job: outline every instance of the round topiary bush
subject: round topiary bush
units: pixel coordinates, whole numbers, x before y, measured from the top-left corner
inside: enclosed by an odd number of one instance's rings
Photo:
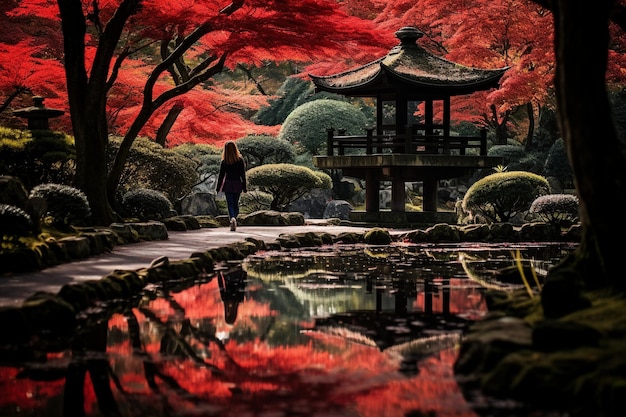
[[[250,191],[250,192],[242,194],[240,200],[241,212],[244,214],[248,214],[257,211],[270,209],[271,204],[273,199],[272,195],[268,193],[260,191]]]
[[[143,221],[148,220],[161,220],[176,214],[172,204],[165,194],[159,191],[143,188],[139,188],[125,193],[122,199],[122,207],[125,211],[127,216],[138,218]]]
[[[314,188],[329,188],[332,182],[328,175],[320,171],[315,171],[306,167],[290,164],[266,164],[261,166],[253,168],[247,171],[247,177],[249,186],[257,190],[270,194],[273,198],[270,207],[271,210],[282,211],[286,211],[290,204]]]
[[[18,207],[6,204],[0,204],[0,229],[4,238],[5,235],[12,236],[22,236],[27,235],[33,231],[33,223],[29,215],[25,211]]]
[[[573,188],[573,174],[569,162],[565,145],[563,139],[559,138],[554,143],[550,149],[546,158],[543,170],[543,174],[547,177],[554,177],[558,179],[563,187],[568,188]]]
[[[278,137],[288,141],[314,155],[325,149],[327,134],[327,129],[344,130],[348,135],[365,134],[365,128],[367,124],[367,118],[359,108],[349,103],[337,100],[322,99],[306,103],[298,107],[287,117],[280,130]]]
[[[533,215],[540,220],[545,222],[563,227],[567,227],[577,222],[579,217],[579,202],[577,196],[570,194],[547,194],[539,197],[532,202],[529,213]]]
[[[67,228],[71,225],[83,225],[87,224],[91,214],[89,203],[85,194],[80,190],[70,186],[52,183],[48,183],[39,185],[31,189],[30,198],[38,197],[45,200],[47,207],[44,222],[60,228]]]
[[[533,201],[538,197],[549,193],[549,184],[545,178],[533,173],[522,171],[514,171],[510,172],[500,172],[486,176],[473,184],[465,194],[462,204],[463,211],[475,217],[481,217],[488,223],[507,222],[520,213],[528,211]]]

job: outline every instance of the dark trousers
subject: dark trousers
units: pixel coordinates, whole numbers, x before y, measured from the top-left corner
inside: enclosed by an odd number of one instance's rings
[[[239,213],[239,203],[240,193],[229,192],[225,192],[225,196],[227,204],[229,216],[231,218],[236,218]]]

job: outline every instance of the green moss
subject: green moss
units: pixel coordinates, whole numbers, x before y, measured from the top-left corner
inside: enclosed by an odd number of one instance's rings
[[[364,242],[368,244],[375,245],[387,245],[391,243],[392,239],[390,234],[388,230],[381,228],[375,227],[365,233],[364,238]]]

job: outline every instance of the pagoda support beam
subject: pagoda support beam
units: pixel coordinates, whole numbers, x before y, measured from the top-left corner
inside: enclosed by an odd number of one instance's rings
[[[405,210],[406,193],[405,188],[405,182],[403,178],[399,179],[395,177],[392,181],[392,189],[391,210],[394,211],[404,212]]]
[[[379,190],[379,181],[375,174],[369,169],[365,176],[365,208],[366,212],[378,212],[380,203]]]
[[[423,179],[423,212],[436,212],[437,208],[438,180],[436,179]]]

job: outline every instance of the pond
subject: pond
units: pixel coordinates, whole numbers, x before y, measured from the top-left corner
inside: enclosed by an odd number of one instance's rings
[[[258,252],[242,261],[219,264],[214,272],[187,280],[147,286],[138,298],[96,306],[81,316],[81,327],[70,349],[35,352],[27,362],[0,360],[0,416],[389,416],[529,416],[555,416],[559,414],[526,410],[522,404],[464,396],[454,377],[453,366],[464,329],[486,312],[484,295],[487,288],[515,289],[540,285],[541,275],[576,246],[559,244],[489,244],[439,245],[396,244],[389,246],[339,245],[310,249]],[[515,273],[517,262],[529,272],[526,285]]]

